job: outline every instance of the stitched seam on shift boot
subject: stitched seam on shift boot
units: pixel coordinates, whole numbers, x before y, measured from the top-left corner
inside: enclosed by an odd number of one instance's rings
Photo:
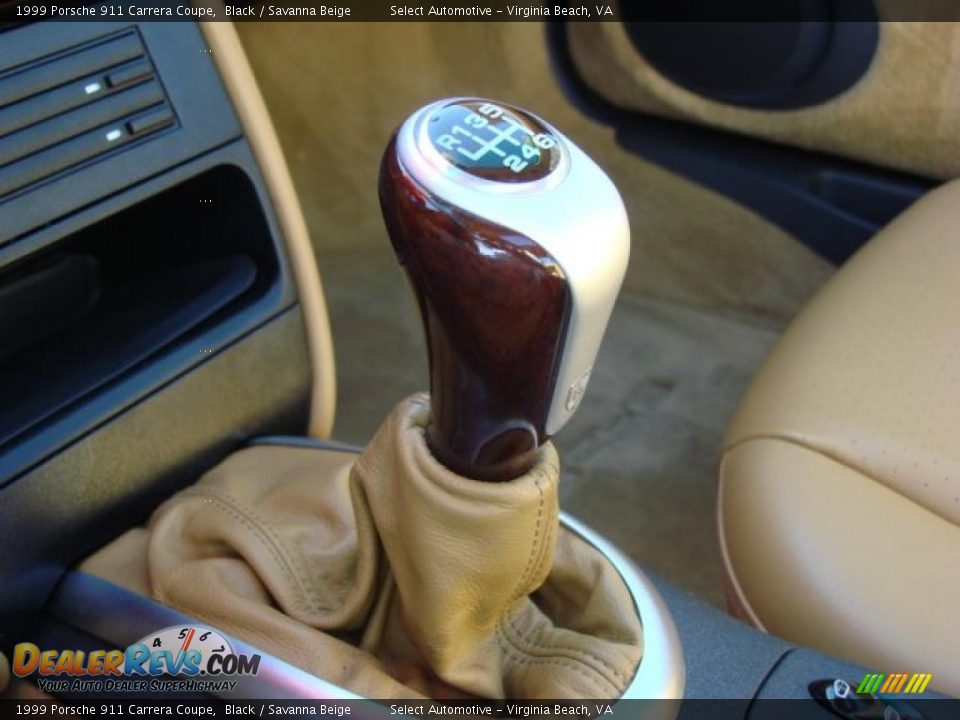
[[[539,477],[541,473],[537,472],[532,479],[539,494],[539,504],[530,553],[525,567],[514,590],[510,594],[510,601],[501,613],[498,624],[502,623],[503,618],[514,601],[523,595],[529,577],[536,565],[535,561],[541,547],[542,540],[540,536],[545,500],[545,494],[541,486]]]
[[[550,665],[564,668],[570,670],[586,679],[592,685],[599,691],[603,682],[613,690],[613,695],[619,697],[622,693],[621,688],[599,673],[595,669],[572,658],[561,656],[554,656],[546,658],[540,657],[532,657],[524,653],[510,644],[509,638],[498,632],[496,636],[499,644],[504,651],[518,666],[538,666]],[[598,678],[602,683],[598,683]]]
[[[546,569],[547,573],[543,581],[549,576],[550,567],[552,564],[552,557],[548,558],[547,555],[548,551],[555,547],[555,536],[559,526],[559,522],[550,522],[546,524],[544,537],[540,547],[537,559],[534,564],[534,571],[540,568],[545,563],[549,564]]]
[[[560,645],[549,645],[540,643],[530,635],[524,633],[515,623],[516,615],[511,614],[506,618],[510,628],[518,639],[526,643],[529,649],[534,651],[538,650],[550,653],[554,651],[569,652],[579,654],[596,661],[607,669],[617,682],[625,684],[629,679],[622,671],[603,658],[587,649]]]
[[[262,544],[278,562],[281,569],[295,587],[298,597],[298,604],[316,612],[332,612],[334,608],[319,603],[308,589],[307,585],[298,572],[296,565],[289,556],[290,552],[278,538],[274,537],[272,531],[266,523],[252,513],[241,509],[237,500],[228,494],[221,491],[197,490],[184,491],[184,495],[198,496],[216,501],[222,510],[239,521],[246,527],[253,531]]]
[[[501,622],[500,626],[502,636],[514,647],[516,652],[522,656],[538,659],[555,658],[561,658],[578,667],[589,670],[620,693],[628,681],[621,677],[614,671],[614,677],[610,679],[601,667],[597,667],[590,662],[590,658],[600,659],[588,652],[583,652],[589,657],[583,658],[568,657],[560,653],[567,649],[558,647],[540,646],[521,636],[511,638],[507,625]],[[523,646],[522,641],[526,640],[527,646]],[[540,650],[543,654],[537,654]]]

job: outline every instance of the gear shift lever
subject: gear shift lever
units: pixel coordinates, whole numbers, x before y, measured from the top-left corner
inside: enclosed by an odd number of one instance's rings
[[[508,480],[530,469],[538,447],[565,424],[580,402],[626,268],[629,251],[629,229],[623,204],[612,182],[589,157],[549,125],[523,110],[481,98],[442,99],[417,111],[404,122],[390,142],[382,161],[379,188],[381,206],[393,247],[413,286],[425,327],[430,361],[431,415],[426,441],[438,460],[458,474],[481,480]]]

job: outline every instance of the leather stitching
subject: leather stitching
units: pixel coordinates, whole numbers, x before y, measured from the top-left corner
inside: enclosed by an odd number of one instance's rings
[[[598,679],[613,688],[616,694],[620,694],[626,682],[608,663],[586,651],[579,651],[609,668],[616,678],[614,681],[606,677],[602,670],[593,666],[587,661],[556,654],[557,651],[576,650],[538,645],[529,638],[525,638],[513,628],[520,640],[524,640],[530,648],[525,648],[507,633],[506,620],[511,617],[510,610],[515,601],[522,596],[531,575],[538,565],[537,561],[546,552],[547,542],[552,531],[549,527],[543,537],[541,537],[546,498],[540,479],[546,472],[547,468],[538,468],[532,479],[539,493],[539,503],[531,551],[517,586],[511,594],[511,600],[498,618],[495,635],[503,648],[521,665],[555,665],[571,669],[589,680],[595,687]],[[549,653],[549,657],[533,656],[531,650]]]
[[[320,603],[309,589],[307,584],[299,574],[296,562],[290,557],[291,553],[278,538],[274,537],[270,526],[252,513],[241,509],[237,500],[228,494],[221,491],[214,491],[197,489],[185,491],[184,495],[198,496],[214,500],[222,510],[252,531],[262,544],[278,562],[281,569],[294,586],[299,604],[316,612],[333,612],[335,608]]]
[[[629,679],[622,671],[603,658],[587,649],[560,645],[551,645],[540,643],[529,634],[523,633],[515,623],[515,615],[509,615],[508,620],[509,626],[518,638],[526,642],[531,650],[539,650],[548,652],[559,651],[564,651],[576,653],[583,655],[590,659],[594,660],[609,670],[618,683],[626,683]]]
[[[509,637],[502,633],[498,632],[496,637],[500,646],[515,663],[522,666],[551,665],[561,667],[572,671],[584,678],[596,689],[600,690],[601,684],[605,684],[612,688],[614,697],[622,694],[617,684],[611,682],[593,668],[574,659],[562,656],[540,657],[532,657],[513,644]],[[598,679],[603,683],[598,683]]]
[[[525,657],[543,660],[550,658],[557,659],[562,659],[576,666],[590,671],[621,694],[629,679],[624,677],[606,662],[589,651],[572,648],[566,648],[555,646],[541,645],[517,632],[515,627],[510,629],[517,634],[516,638],[510,636],[507,626],[501,623],[502,634],[504,638],[508,640],[517,653]],[[600,664],[608,667],[614,677],[610,679],[602,669],[591,664],[590,659],[597,660]],[[559,653],[565,651],[572,651],[588,657],[576,658],[567,657]],[[545,653],[547,657],[537,654],[537,651]],[[526,647],[521,647],[521,641],[526,643]]]
[[[541,528],[545,503],[545,494],[541,485],[538,472],[532,479],[539,494],[539,503],[530,553],[527,562],[515,588],[510,595],[510,601],[501,614],[498,624],[500,624],[510,605],[517,599],[523,595],[528,578],[535,566],[535,562],[541,546]]]

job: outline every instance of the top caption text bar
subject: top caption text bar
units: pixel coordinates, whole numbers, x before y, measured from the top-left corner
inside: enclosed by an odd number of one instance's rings
[[[960,21],[960,4],[925,0],[835,0],[831,3],[798,3],[775,0],[626,0],[607,2],[588,1],[534,2],[519,0],[462,0],[448,3],[436,2],[365,0],[272,0],[268,2],[222,2],[215,0],[184,2],[157,0],[122,0],[111,2],[0,0],[0,28],[13,24],[45,20],[72,21],[119,21],[160,22],[194,20],[244,22],[294,21],[321,22],[453,22],[458,21],[559,22],[668,22],[672,21],[715,22],[875,21],[879,19],[906,21]]]

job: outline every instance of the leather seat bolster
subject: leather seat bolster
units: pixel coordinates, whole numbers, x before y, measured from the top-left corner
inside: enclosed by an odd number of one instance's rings
[[[837,459],[955,524],[960,524],[960,447],[956,430],[960,423],[960,289],[957,278],[960,256],[957,228],[960,217],[960,180],[946,184],[923,198],[883,230],[833,277],[792,323],[755,378],[728,431],[727,448],[754,437],[785,437]]]
[[[960,528],[868,476],[817,451],[780,438],[756,438],[739,443],[726,451],[720,467],[719,514],[722,551],[735,594],[762,628],[799,644],[816,646],[829,653],[886,671],[935,672],[931,687],[960,695],[960,625],[956,621],[956,600],[960,595]]]

